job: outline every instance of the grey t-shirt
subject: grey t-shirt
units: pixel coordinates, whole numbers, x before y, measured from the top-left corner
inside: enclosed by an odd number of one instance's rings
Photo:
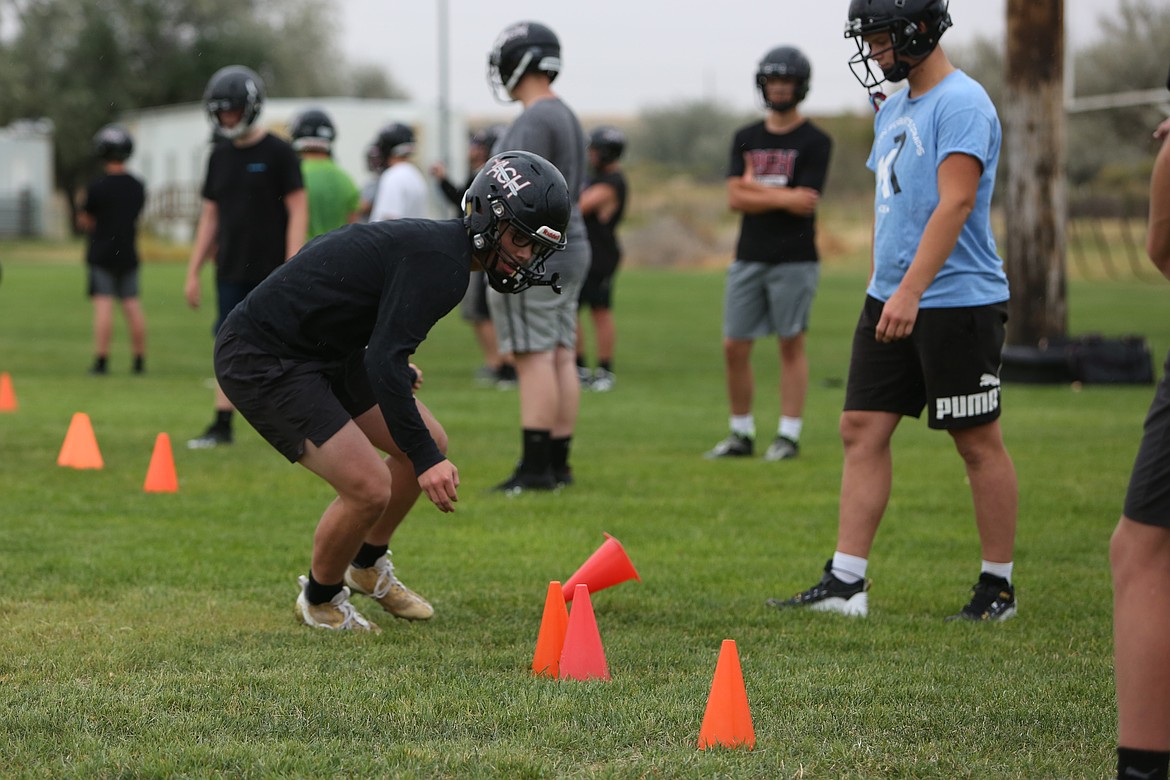
[[[493,149],[493,154],[511,150],[522,150],[540,155],[556,166],[566,180],[573,208],[567,232],[568,248],[563,252],[556,253],[547,264],[549,271],[560,271],[564,279],[566,272],[562,265],[574,266],[567,274],[573,277],[584,277],[589,267],[588,238],[577,201],[584,184],[587,171],[587,138],[575,114],[560,98],[540,99],[526,108],[500,137]]]

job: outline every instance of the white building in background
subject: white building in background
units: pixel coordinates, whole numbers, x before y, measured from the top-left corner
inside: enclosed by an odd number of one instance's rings
[[[47,119],[26,119],[16,121],[0,130],[0,236],[7,237],[23,236],[32,237],[45,237],[50,233],[51,218],[55,217],[54,191],[53,122]]]
[[[333,157],[360,188],[373,175],[367,170],[365,149],[374,141],[379,130],[388,123],[401,122],[414,128],[417,144],[414,161],[431,184],[430,216],[437,219],[455,216],[454,207],[444,199],[429,173],[430,166],[443,157],[444,147],[449,148],[451,160],[442,160],[449,169],[448,177],[455,182],[464,182],[467,174],[467,126],[460,116],[447,115],[447,143],[441,137],[441,123],[438,109],[404,101],[345,98],[292,98],[265,100],[257,123],[286,139],[292,119],[304,109],[319,108],[329,115],[338,133],[333,148]],[[148,197],[143,227],[156,234],[178,242],[192,241],[201,206],[200,192],[211,147],[212,128],[201,102],[136,111],[123,115],[120,120],[132,134],[136,146],[127,167],[145,180]]]

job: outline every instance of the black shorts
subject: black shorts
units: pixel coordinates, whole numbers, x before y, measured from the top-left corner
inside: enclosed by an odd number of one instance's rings
[[[1144,424],[1144,432],[1131,476],[1125,500],[1124,509],[1125,516],[1139,523],[1166,528],[1170,526],[1170,355],[1168,355],[1155,395]]]
[[[136,299],[139,295],[139,276],[138,267],[114,271],[103,267],[90,265],[88,269],[88,293],[89,297],[102,296],[116,297],[120,300]]]
[[[884,306],[882,301],[867,296],[854,335],[844,409],[848,411],[881,411],[916,417],[929,405],[929,427],[937,429],[963,429],[990,423],[1000,416],[1000,366],[1007,316],[1005,303],[973,307],[920,309],[910,338],[888,343],[878,343],[875,338],[875,330]]]
[[[275,448],[291,462],[297,462],[303,454],[306,438],[319,447],[337,433],[346,423],[374,407],[376,402],[364,364],[364,351],[355,353],[345,360],[334,362],[292,360],[278,357],[238,337],[229,323],[217,335],[215,350],[215,370],[220,387],[243,417]]]
[[[612,306],[612,296],[614,273],[604,274],[597,274],[589,273],[578,297],[578,308],[587,306],[594,310],[610,310]]]

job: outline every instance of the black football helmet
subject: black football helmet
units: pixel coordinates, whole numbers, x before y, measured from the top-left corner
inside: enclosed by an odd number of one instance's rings
[[[786,111],[803,101],[807,94],[811,75],[811,64],[805,55],[797,48],[790,46],[781,46],[772,49],[765,54],[758,67],[756,75],[756,82],[767,108],[777,111]],[[767,96],[766,85],[768,77],[779,77],[792,79],[795,83],[794,97],[792,101],[781,103],[770,102]]]
[[[133,149],[133,139],[125,128],[116,124],[108,124],[101,128],[95,135],[92,142],[95,154],[99,160],[109,162],[114,161],[119,162],[124,161],[131,156]]]
[[[473,134],[470,139],[470,144],[483,147],[489,156],[498,140],[506,129],[506,126],[502,124],[493,124],[478,131]]]
[[[412,128],[402,123],[394,122],[383,127],[378,134],[375,143],[384,160],[390,157],[401,157],[411,155],[415,148],[415,134]]]
[[[596,151],[599,166],[604,166],[616,161],[620,158],[624,151],[626,144],[626,136],[620,129],[609,125],[597,126],[590,134],[588,146]]]
[[[211,122],[222,137],[229,139],[234,139],[245,135],[252,127],[260,113],[264,98],[264,83],[255,72],[245,66],[231,65],[220,69],[211,77],[204,92],[203,101]],[[243,114],[241,121],[232,128],[223,128],[218,115],[220,111],[241,110]]]
[[[503,102],[511,102],[511,91],[525,74],[532,72],[545,73],[552,82],[561,70],[560,47],[559,40],[554,32],[545,25],[530,21],[522,21],[507,27],[498,37],[489,56],[488,79],[494,96]]]
[[[291,124],[290,133],[294,150],[317,151],[331,153],[332,144],[336,137],[335,128],[329,116],[321,109],[311,108],[303,111],[294,118]]]
[[[948,10],[948,0],[851,0],[845,30],[845,38],[854,38],[858,51],[849,61],[850,68],[862,86],[871,89],[886,81],[897,82],[906,79],[914,66],[935,49],[943,33],[953,25]],[[875,74],[872,61],[874,54],[864,40],[865,35],[889,33],[895,64]],[[913,63],[900,57],[914,58]]]
[[[567,183],[557,168],[539,155],[524,151],[505,151],[490,158],[473,180],[463,198],[464,224],[491,287],[500,293],[518,293],[533,286],[551,286],[555,292],[560,293],[557,273],[547,279],[543,277],[544,262],[553,252],[565,249],[567,228],[572,208]],[[534,253],[528,263],[517,259],[501,244],[504,229],[512,229],[512,240],[521,246],[531,242],[534,246]]]

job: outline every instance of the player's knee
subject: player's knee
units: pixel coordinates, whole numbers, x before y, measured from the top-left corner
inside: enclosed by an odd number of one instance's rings
[[[353,482],[342,498],[363,516],[377,517],[385,510],[389,503],[391,495],[391,481],[389,473],[379,469]]]

